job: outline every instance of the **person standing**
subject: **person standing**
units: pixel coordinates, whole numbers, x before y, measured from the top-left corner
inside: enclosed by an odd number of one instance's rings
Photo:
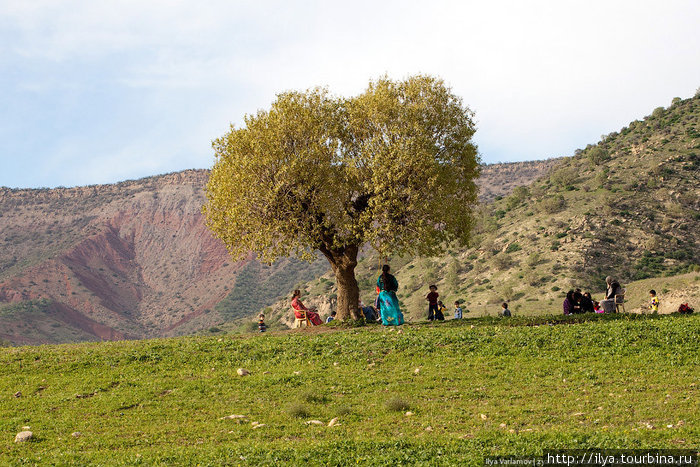
[[[426,299],[429,303],[428,316],[428,320],[431,321],[437,319],[437,313],[439,312],[438,307],[438,299],[439,295],[437,291],[437,285],[430,285],[429,288],[430,292],[426,295]]]
[[[400,309],[399,302],[395,292],[398,290],[398,282],[394,276],[389,273],[390,269],[389,265],[385,264],[382,268],[382,273],[377,280],[377,287],[380,292],[378,298],[379,307],[381,315],[382,324],[388,326],[395,326],[402,325],[404,321],[403,315]]]
[[[463,311],[458,300],[454,303],[455,307],[454,314],[454,319],[462,319],[463,317]]]
[[[659,300],[655,290],[653,289],[649,291],[650,299],[650,309],[653,314],[658,314],[659,304]]]

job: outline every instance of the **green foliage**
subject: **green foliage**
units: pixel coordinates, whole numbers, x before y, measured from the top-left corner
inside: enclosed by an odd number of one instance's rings
[[[453,292],[457,290],[459,286],[459,264],[456,259],[452,259],[449,264],[447,270],[445,277],[448,288]]]
[[[319,260],[310,265],[295,258],[289,258],[278,263],[272,267],[266,267],[255,261],[251,261],[244,265],[237,273],[234,285],[227,297],[216,305],[215,309],[223,313],[227,319],[236,319],[251,315],[272,304],[277,300],[288,295],[298,283],[313,279],[327,270],[327,264]]]
[[[399,83],[383,78],[371,83],[365,92],[354,98],[335,98],[323,89],[279,94],[271,109],[246,118],[244,128],[235,128],[214,142],[216,162],[207,186],[208,202],[204,210],[209,226],[236,257],[254,251],[266,262],[291,253],[307,259],[311,250],[334,251],[347,245],[373,244],[388,252],[433,252],[449,241],[467,242],[472,223],[471,208],[476,199],[477,151],[471,140],[475,130],[471,111],[439,80],[425,76],[415,76]]]
[[[385,406],[388,411],[397,412],[402,412],[407,410],[410,408],[410,404],[406,401],[400,398],[395,397],[386,401]]]
[[[551,183],[556,186],[562,187],[562,188],[573,184],[577,180],[578,176],[577,171],[574,167],[565,166],[555,171],[551,174],[550,179]]]
[[[566,201],[562,195],[557,195],[546,198],[540,202],[540,208],[543,213],[550,214],[554,214],[559,212],[566,208]]]
[[[25,314],[48,313],[51,303],[51,301],[47,299],[39,299],[35,300],[29,300],[6,304],[0,306],[0,316],[14,316],[18,319],[23,319],[20,315]]]
[[[505,251],[505,253],[512,253],[521,250],[521,246],[516,242],[512,242],[514,243],[509,244]]]
[[[599,165],[610,159],[610,158],[606,150],[598,146],[597,146],[588,151],[587,156],[591,163],[595,166]]]

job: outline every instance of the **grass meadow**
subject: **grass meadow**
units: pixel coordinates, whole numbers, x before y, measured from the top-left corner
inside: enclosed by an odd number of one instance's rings
[[[30,347],[0,348],[0,464],[5,465],[442,465],[481,465],[486,455],[541,455],[543,450],[567,448],[697,448],[700,440],[700,316],[607,315],[603,316],[484,318],[407,325],[397,330],[374,325],[357,328],[329,327],[255,335],[230,335]],[[29,426],[35,439],[15,444],[14,435]],[[246,377],[237,375],[239,367],[251,371]]]

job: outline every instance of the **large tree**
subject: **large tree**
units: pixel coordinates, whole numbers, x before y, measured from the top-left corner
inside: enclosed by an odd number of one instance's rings
[[[359,291],[354,272],[361,247],[368,243],[384,254],[436,254],[449,243],[467,244],[470,235],[477,189],[474,182],[479,172],[477,149],[472,140],[475,129],[473,114],[441,80],[426,76],[414,76],[402,81],[393,81],[385,77],[371,82],[365,92],[353,98],[334,97],[323,89],[279,94],[270,109],[246,116],[244,126],[232,129],[213,143],[216,159],[206,190],[208,201],[204,208],[209,227],[225,244],[235,259],[254,251],[262,261],[271,262],[282,256],[295,255],[304,259],[313,259],[318,250],[328,259],[337,280],[338,292],[337,312],[340,319],[358,318],[357,306]]]

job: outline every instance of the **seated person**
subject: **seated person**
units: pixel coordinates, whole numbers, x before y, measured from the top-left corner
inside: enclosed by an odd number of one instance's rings
[[[359,302],[359,310],[362,314],[367,322],[373,322],[377,321],[378,317],[374,307],[370,306],[364,306],[361,300]]]
[[[295,289],[293,294],[291,304],[292,308],[294,309],[295,317],[299,319],[303,319],[303,313],[300,311],[305,311],[308,318],[313,325],[321,325],[322,321],[319,315],[316,311],[316,307],[309,308],[305,307],[299,298],[300,298],[301,292],[299,289]]]
[[[604,300],[600,301],[600,305],[603,310],[607,313],[616,311],[615,301],[615,297],[619,292],[621,288],[619,282],[614,279],[609,275],[606,279],[607,288],[606,295]]]
[[[563,307],[564,315],[569,315],[573,313],[574,307],[574,297],[573,299],[574,292],[575,291],[571,290],[567,292],[566,297],[563,303]]]
[[[576,314],[582,313],[582,307],[581,303],[582,295],[579,291],[575,291],[573,295],[573,313]]]
[[[330,316],[327,317],[325,322],[328,323],[332,322],[335,318],[336,314],[336,312],[334,309],[332,312],[331,310]]]
[[[581,311],[585,313],[590,312],[594,312],[594,310],[593,301],[590,293],[588,292],[584,292],[581,298]]]

